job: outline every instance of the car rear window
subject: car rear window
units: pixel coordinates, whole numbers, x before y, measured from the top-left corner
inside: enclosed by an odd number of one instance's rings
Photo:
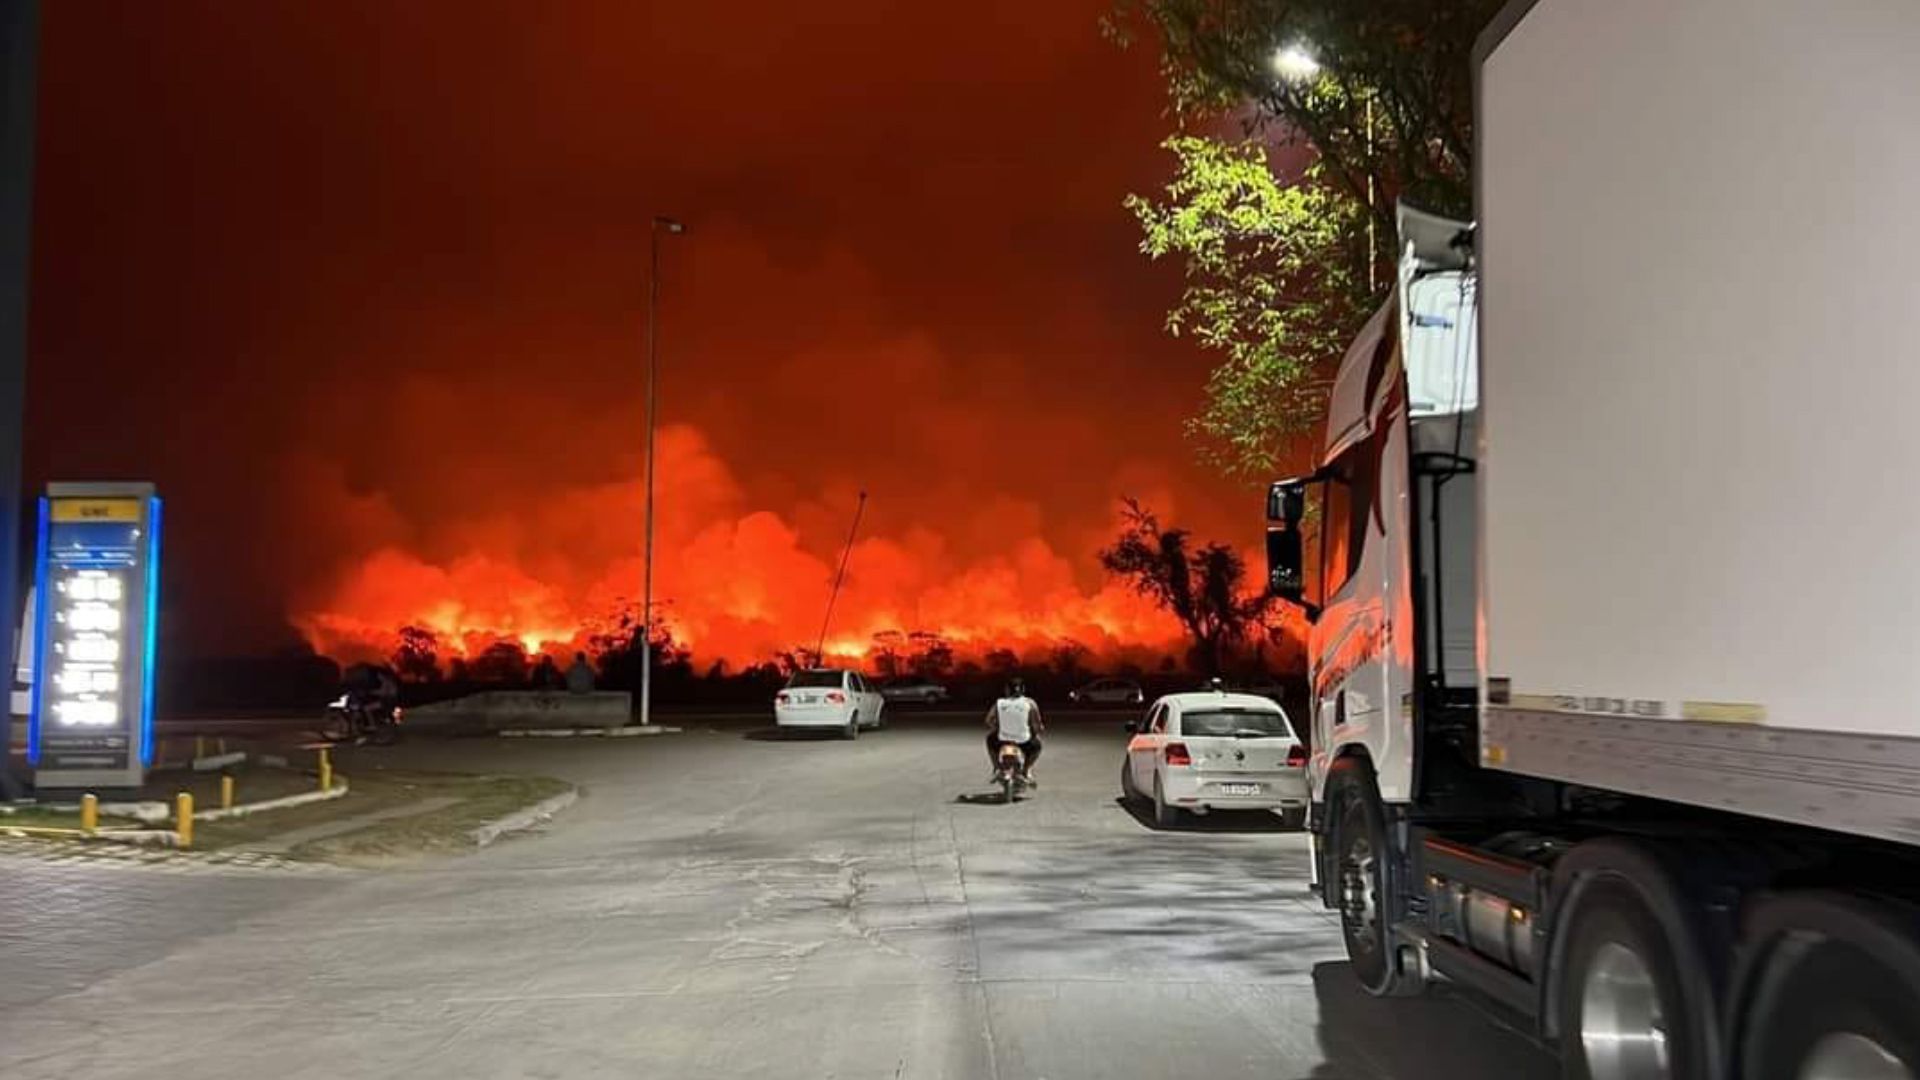
[[[837,671],[801,671],[793,674],[787,684],[787,688],[839,688],[843,686],[844,673]]]
[[[1276,737],[1293,735],[1285,717],[1277,712],[1247,709],[1220,709],[1182,712],[1180,722],[1182,734],[1191,736],[1248,737]]]

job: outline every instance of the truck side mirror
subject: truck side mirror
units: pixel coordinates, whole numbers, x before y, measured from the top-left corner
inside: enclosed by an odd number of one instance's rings
[[[1280,599],[1303,608],[1310,620],[1318,615],[1318,607],[1305,599],[1304,548],[1300,525],[1304,516],[1306,487],[1310,480],[1296,479],[1274,482],[1268,492],[1266,547],[1269,592]]]

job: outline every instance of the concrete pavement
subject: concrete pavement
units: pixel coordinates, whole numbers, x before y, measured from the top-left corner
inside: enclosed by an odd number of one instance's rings
[[[1043,1078],[1197,1076],[1213,1078],[1547,1078],[1553,1065],[1485,1008],[1454,994],[1383,1004],[1359,995],[1341,959],[1337,924],[1305,894],[1305,841],[1258,818],[1217,822],[1204,830],[1157,834],[1117,803],[1118,721],[1057,728],[1048,745],[1039,797],[1012,807],[981,803],[987,762],[971,724],[904,721],[856,741],[781,741],[725,721],[660,740],[423,743],[362,755],[346,772],[392,763],[543,773],[583,784],[585,797],[539,836],[513,839],[475,855],[382,873],[171,878],[132,869],[56,866],[0,856],[0,1076],[48,1076],[487,1076]]]

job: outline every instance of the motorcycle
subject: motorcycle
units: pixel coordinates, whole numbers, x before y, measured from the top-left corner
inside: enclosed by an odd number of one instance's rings
[[[343,694],[328,706],[327,718],[322,734],[331,742],[352,742],[356,744],[390,745],[398,740],[402,714],[401,708],[378,700],[359,699],[351,694]]]
[[[1015,800],[1017,792],[1030,788],[1025,754],[1018,744],[1010,742],[1002,742],[997,752],[997,763],[996,782],[1001,790],[1001,802],[1010,804]]]

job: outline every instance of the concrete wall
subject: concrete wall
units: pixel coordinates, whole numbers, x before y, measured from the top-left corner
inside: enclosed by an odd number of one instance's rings
[[[591,727],[615,728],[628,724],[633,711],[630,692],[600,691],[578,695],[561,691],[490,691],[407,709],[405,716],[406,725],[430,729],[472,730],[488,732],[511,729],[534,729]]]

